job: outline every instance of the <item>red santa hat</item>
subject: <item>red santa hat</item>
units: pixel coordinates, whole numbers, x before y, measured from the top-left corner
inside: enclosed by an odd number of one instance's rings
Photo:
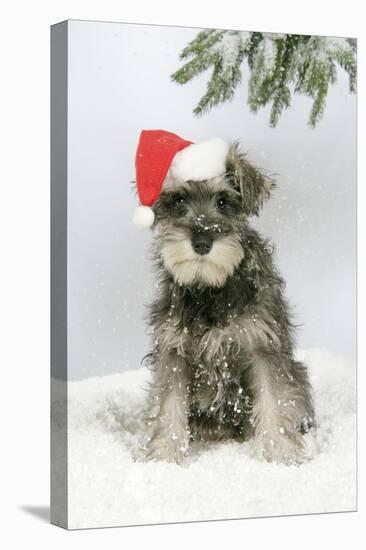
[[[196,143],[184,139],[173,133],[162,130],[143,130],[140,135],[135,161],[136,169],[136,179],[137,189],[141,205],[134,211],[133,222],[138,228],[143,229],[151,226],[154,221],[154,213],[152,207],[165,185],[172,185],[176,182],[192,180],[197,182],[222,175],[226,169],[226,161],[228,150],[228,144],[220,138],[214,138],[204,142]]]

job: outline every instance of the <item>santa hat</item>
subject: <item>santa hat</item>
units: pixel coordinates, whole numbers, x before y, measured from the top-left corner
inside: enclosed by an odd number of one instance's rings
[[[136,179],[137,189],[141,205],[134,211],[133,222],[138,228],[143,229],[151,226],[154,221],[154,213],[151,207],[159,197],[164,185],[174,185],[175,181],[181,182],[192,180],[197,182],[222,175],[226,169],[226,161],[228,150],[228,144],[220,138],[214,138],[204,142],[196,143],[184,139],[173,133],[162,130],[143,130],[140,135],[135,161],[136,167]]]

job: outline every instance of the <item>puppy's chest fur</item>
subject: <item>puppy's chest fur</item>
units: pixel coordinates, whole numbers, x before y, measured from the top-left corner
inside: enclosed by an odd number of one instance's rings
[[[254,287],[249,283],[241,293],[237,295],[230,290],[225,289],[193,289],[183,288],[178,285],[174,285],[170,294],[170,303],[167,309],[166,316],[165,330],[167,330],[172,341],[179,340],[178,351],[183,355],[188,356],[194,363],[206,355],[211,362],[216,355],[220,356],[234,346],[234,341],[238,339],[238,332],[247,329],[244,325],[248,322],[245,318],[245,310],[249,304],[254,299],[255,293]]]
[[[230,419],[234,422],[236,415],[239,420],[250,399],[245,382],[245,365],[249,360],[254,340],[261,335],[267,338],[259,321],[245,311],[254,298],[256,289],[249,283],[238,295],[231,291],[206,289],[202,290],[183,289],[175,286],[170,293],[171,301],[166,321],[161,327],[159,339],[165,348],[176,349],[179,355],[185,358],[188,366],[193,405],[196,415],[198,411]]]

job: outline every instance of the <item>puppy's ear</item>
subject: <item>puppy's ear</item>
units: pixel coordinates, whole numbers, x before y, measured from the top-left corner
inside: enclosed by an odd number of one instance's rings
[[[259,169],[249,162],[241,151],[238,143],[235,142],[230,145],[226,162],[226,176],[231,185],[241,194],[243,209],[247,215],[258,215],[260,209],[265,201],[269,199],[271,190],[274,186],[274,183],[270,177],[266,175]]]

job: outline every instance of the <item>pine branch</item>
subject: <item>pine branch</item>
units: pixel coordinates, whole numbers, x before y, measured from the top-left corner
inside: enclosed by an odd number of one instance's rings
[[[243,60],[246,59],[250,74],[248,85],[248,105],[254,113],[261,107],[271,104],[270,125],[276,126],[283,111],[290,107],[292,93],[300,93],[314,98],[308,124],[313,127],[318,123],[325,109],[329,85],[334,84],[337,78],[337,66],[343,68],[349,76],[349,91],[353,94],[356,90],[357,69],[356,60],[356,41],[352,39],[343,39],[298,35],[251,33],[236,31],[204,30],[181,51],[180,59],[187,61],[171,77],[173,81],[183,85],[204,72],[212,68],[205,93],[194,110],[195,115],[201,115],[216,106],[232,100],[241,81]]]
[[[233,98],[235,90],[241,80],[241,73],[240,66],[243,60],[244,52],[244,48],[239,33],[225,35],[228,40],[236,41],[237,47],[230,56],[226,55],[225,42],[221,42],[220,47],[215,50],[214,55],[214,66],[212,74],[207,86],[207,90],[193,111],[197,115],[201,115],[215,106],[226,101],[229,101]]]
[[[183,50],[180,55],[180,59],[185,59],[190,56],[197,54],[198,55],[209,48],[210,48],[219,40],[220,40],[226,31],[212,30],[207,30],[199,33],[195,39],[188,44]]]

